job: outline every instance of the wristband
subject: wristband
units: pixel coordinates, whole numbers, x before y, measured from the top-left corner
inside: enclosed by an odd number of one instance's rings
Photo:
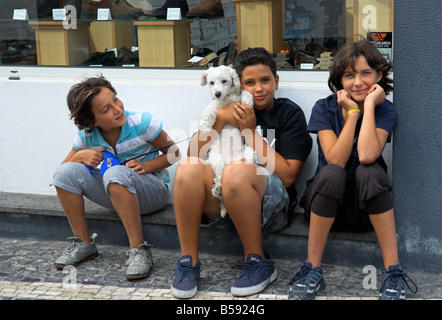
[[[348,114],[355,113],[359,113],[362,111],[359,109],[350,109],[349,111],[348,109]]]

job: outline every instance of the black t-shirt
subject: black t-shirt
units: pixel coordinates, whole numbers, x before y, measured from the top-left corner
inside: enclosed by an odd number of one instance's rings
[[[304,113],[300,107],[289,99],[285,98],[274,99],[273,108],[266,110],[255,110],[257,121],[257,130],[261,129],[261,134],[274,149],[277,152],[286,159],[305,161],[311,152],[312,146],[312,139],[307,131],[307,124]],[[296,205],[297,197],[297,192],[294,184],[287,189],[290,199],[290,206]]]

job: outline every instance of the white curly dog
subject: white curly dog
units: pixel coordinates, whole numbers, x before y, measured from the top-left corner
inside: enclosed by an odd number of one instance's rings
[[[231,102],[238,102],[249,105],[253,108],[253,95],[245,90],[241,90],[239,77],[233,68],[222,65],[217,67],[211,67],[202,73],[201,86],[208,85],[213,99],[211,103],[205,108],[200,118],[199,125],[200,132],[205,133],[210,133],[215,122],[217,110],[225,106]],[[212,195],[220,200],[222,218],[226,216],[226,210],[222,200],[221,178],[223,169],[225,165],[234,161],[245,161],[251,163],[256,163],[256,154],[254,150],[245,143],[238,128],[227,123],[219,134],[213,141],[209,152],[207,161],[212,167],[214,174],[214,183],[212,189]]]

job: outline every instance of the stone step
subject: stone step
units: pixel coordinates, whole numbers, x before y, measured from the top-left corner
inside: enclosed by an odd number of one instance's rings
[[[0,192],[0,236],[28,240],[64,240],[72,235],[69,224],[56,196],[19,193]],[[354,266],[373,264],[378,261],[382,263],[375,232],[335,232],[331,231],[324,254],[323,262]],[[275,233],[262,235],[264,247],[273,257],[283,259],[305,259],[307,251],[308,225],[302,214],[293,214],[289,226]],[[151,214],[142,216],[143,233],[146,241],[153,246],[166,249],[179,249],[179,243],[174,214],[173,205],[169,203],[164,210]],[[98,234],[97,243],[109,244],[128,245],[127,235],[117,214],[110,210],[99,206],[86,199],[85,204],[90,232]],[[232,223],[228,221],[220,225],[201,228],[200,237],[200,250],[209,253],[232,254],[243,255],[241,242]]]

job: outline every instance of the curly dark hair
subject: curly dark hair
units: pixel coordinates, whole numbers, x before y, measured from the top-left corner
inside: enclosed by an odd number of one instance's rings
[[[103,88],[107,88],[113,92],[116,96],[117,93],[109,81],[105,79],[102,75],[96,77],[92,77],[85,80],[72,86],[67,96],[67,104],[70,111],[70,119],[73,119],[75,124],[80,130],[84,129],[88,132],[92,131],[94,122],[95,124],[95,118],[93,114],[91,102],[94,97],[100,93]]]
[[[372,38],[368,37],[367,38],[347,45],[340,49],[333,59],[333,60],[328,81],[328,85],[331,91],[334,93],[344,88],[341,83],[343,74],[349,65],[354,70],[356,61],[360,56],[364,56],[366,59],[369,66],[378,72],[382,72],[383,75],[378,84],[382,87],[387,95],[394,89],[392,85],[393,81],[390,77],[389,79],[389,74],[392,68],[392,64],[387,61],[375,45],[371,42]]]
[[[247,67],[261,64],[268,66],[275,77],[276,77],[276,72],[277,68],[276,63],[271,54],[264,48],[260,47],[254,48],[249,48],[241,52],[234,58],[233,62],[233,66],[237,73],[240,78],[243,70]]]

